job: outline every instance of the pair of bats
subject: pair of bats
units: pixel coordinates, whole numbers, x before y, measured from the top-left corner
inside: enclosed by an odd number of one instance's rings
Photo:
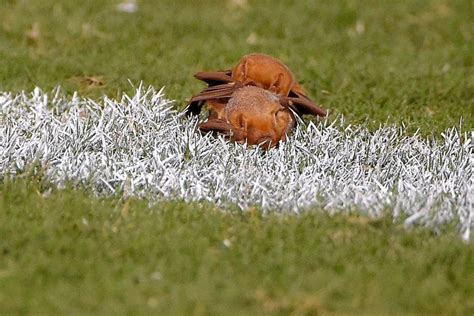
[[[251,54],[243,56],[234,68],[229,70],[208,72],[199,72],[195,74],[196,78],[207,83],[208,87],[192,97],[185,111],[190,115],[198,115],[205,104],[209,110],[208,120],[197,125],[201,132],[221,133],[233,141],[253,145],[260,145],[266,149],[277,146],[280,141],[286,141],[286,136],[295,126],[296,122],[295,115],[301,116],[305,114],[326,117],[326,111],[318,106],[305,95],[301,86],[297,83],[293,74],[286,65],[277,59],[263,54]]]

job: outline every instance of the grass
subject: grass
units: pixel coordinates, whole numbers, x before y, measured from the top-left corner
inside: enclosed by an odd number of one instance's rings
[[[84,191],[73,189],[47,191],[42,183],[30,178],[25,180],[3,180],[0,189],[0,313],[11,314],[315,314],[421,314],[468,315],[474,312],[473,247],[462,243],[457,233],[448,228],[437,236],[420,229],[406,230],[389,218],[374,221],[358,216],[330,216],[316,209],[300,216],[278,215],[261,216],[258,210],[223,212],[212,205],[171,201],[149,206],[146,201],[98,199]],[[35,85],[48,90],[60,84],[69,95],[76,90],[84,96],[98,98],[104,94],[114,97],[133,90],[127,80],[166,87],[167,95],[183,107],[186,100],[204,86],[192,77],[195,71],[227,68],[248,52],[264,52],[279,58],[289,65],[313,99],[322,104],[335,115],[344,114],[349,123],[367,122],[375,126],[384,121],[403,122],[427,135],[436,135],[464,119],[463,130],[472,130],[474,106],[472,4],[470,0],[370,1],[272,1],[233,1],[212,0],[204,1],[138,1],[138,12],[130,14],[115,11],[118,0],[55,1],[0,0],[0,91],[31,90]]]
[[[0,306],[4,314],[155,314],[164,315],[215,314],[330,314],[413,314],[466,315],[473,311],[472,263],[474,259],[474,248],[464,245],[457,235],[449,230],[437,237],[422,229],[407,231],[389,219],[371,220],[356,216],[330,216],[315,210],[300,216],[291,215],[262,217],[258,210],[223,212],[211,205],[163,202],[150,207],[146,202],[133,200],[123,201],[91,198],[86,191],[68,189],[48,191],[39,182],[5,181],[1,188],[0,201],[0,260]]]
[[[83,0],[80,5],[73,1],[32,1],[2,0],[0,7],[0,70],[0,90],[21,90],[39,86],[47,90],[61,84],[69,93],[76,90],[88,96],[97,97],[105,93],[112,96],[132,90],[127,80],[167,87],[167,94],[181,105],[204,86],[192,77],[195,71],[228,68],[246,53],[258,51],[280,58],[291,67],[311,96],[335,114],[344,114],[350,122],[357,123],[367,120],[375,125],[386,120],[402,121],[427,134],[438,133],[459,123],[460,117],[464,118],[464,128],[474,127],[474,87],[472,45],[471,1],[467,0],[449,1],[355,1],[250,1],[242,9],[232,1],[138,1],[138,11],[133,14],[117,12],[115,7],[119,0]]]

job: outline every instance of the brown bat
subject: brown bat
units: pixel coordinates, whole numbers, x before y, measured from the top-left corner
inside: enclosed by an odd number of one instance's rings
[[[186,110],[187,114],[199,114],[203,105],[207,104],[211,118],[212,117],[222,118],[222,112],[227,102],[231,97],[234,91],[244,86],[250,85],[259,87],[272,92],[286,100],[293,111],[299,115],[308,114],[318,116],[326,116],[325,110],[319,107],[307,97],[305,95],[301,87],[296,81],[293,74],[286,65],[277,59],[267,55],[254,53],[247,55],[241,58],[237,65],[230,70],[207,72],[199,72],[195,74],[195,78],[207,82],[209,87],[200,93],[192,97]]]
[[[217,132],[225,135],[233,141],[242,143],[246,141],[250,145],[260,145],[266,149],[276,146],[280,140],[285,140],[287,133],[295,126],[295,119],[292,112],[281,96],[259,87],[253,86],[245,86],[238,89],[234,92],[222,111],[220,116],[215,117],[211,117],[205,122],[199,124],[199,128],[203,133],[212,132]]]

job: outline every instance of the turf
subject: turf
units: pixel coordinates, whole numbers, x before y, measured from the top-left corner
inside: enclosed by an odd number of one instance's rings
[[[1,188],[0,204],[0,305],[5,314],[100,314],[213,315],[232,314],[260,315],[264,313],[281,314],[366,314],[381,315],[410,314],[467,315],[473,311],[472,263],[474,259],[474,249],[462,243],[458,236],[448,230],[438,237],[432,235],[426,230],[416,229],[409,231],[387,218],[373,221],[355,215],[331,217],[316,209],[301,216],[261,216],[258,210],[243,213],[238,211],[224,212],[211,205],[178,202],[160,203],[151,207],[143,201],[90,198],[87,192],[76,190],[49,191],[39,182],[17,180],[4,183]]]
[[[150,314],[345,314],[392,315],[421,314],[470,315],[474,313],[473,243],[464,244],[455,229],[446,227],[437,236],[421,228],[406,229],[389,217],[373,220],[353,215],[330,216],[316,208],[302,215],[261,215],[258,209],[224,211],[213,205],[173,201],[150,205],[145,201],[94,198],[90,192],[69,188],[59,191],[30,175],[21,180],[2,180],[0,190],[0,314]],[[39,86],[47,91],[60,84],[69,95],[78,90],[81,95],[96,99],[105,94],[112,97],[134,90],[126,79],[165,88],[167,97],[177,100],[176,107],[181,108],[189,96],[204,86],[192,77],[195,71],[227,68],[248,52],[263,52],[279,58],[289,65],[312,98],[329,109],[333,116],[343,113],[350,124],[365,122],[375,127],[384,122],[405,122],[412,131],[420,128],[423,135],[438,135],[447,128],[458,126],[462,117],[464,132],[474,128],[474,101],[472,3],[468,0],[440,1],[272,1],[268,0],[138,1],[138,11],[131,14],[116,11],[117,0],[54,1],[0,0],[0,90],[14,92]]]
[[[0,8],[0,90],[21,90],[39,86],[47,90],[59,84],[71,92],[78,90],[88,96],[97,97],[104,93],[114,96],[131,89],[127,78],[136,83],[142,80],[157,87],[166,86],[168,95],[182,106],[190,95],[199,91],[204,86],[192,77],[195,71],[227,68],[235,63],[243,54],[258,51],[280,58],[291,67],[310,95],[334,114],[343,114],[352,122],[368,121],[376,125],[387,120],[402,121],[429,134],[457,125],[463,116],[465,129],[474,127],[474,92],[472,44],[472,9],[470,0],[452,1],[320,1],[220,1],[138,1],[138,11],[131,14],[116,11],[117,0],[83,0],[80,5],[73,1],[32,1],[2,0]]]

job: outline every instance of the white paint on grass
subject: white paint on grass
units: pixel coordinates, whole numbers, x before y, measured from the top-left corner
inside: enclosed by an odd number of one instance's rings
[[[320,207],[330,213],[354,211],[377,217],[387,214],[404,219],[406,227],[421,224],[437,229],[445,223],[454,221],[464,239],[468,241],[473,223],[474,188],[473,179],[473,132],[461,134],[455,127],[445,131],[439,141],[406,133],[403,126],[385,125],[370,133],[366,127],[343,124],[342,119],[306,125],[300,124],[289,140],[278,148],[267,152],[227,142],[223,139],[197,134],[195,127],[197,122],[174,111],[172,102],[165,99],[163,92],[139,86],[133,96],[123,96],[121,100],[104,99],[97,101],[76,97],[66,98],[57,90],[49,95],[36,88],[32,94],[0,93],[0,176],[21,174],[35,162],[41,166],[49,180],[61,187],[68,181],[85,186],[96,193],[132,195],[150,199],[166,199],[181,198],[187,201],[209,201],[222,206],[237,205],[243,209],[253,205],[261,206],[267,212],[300,211],[305,208]]]

